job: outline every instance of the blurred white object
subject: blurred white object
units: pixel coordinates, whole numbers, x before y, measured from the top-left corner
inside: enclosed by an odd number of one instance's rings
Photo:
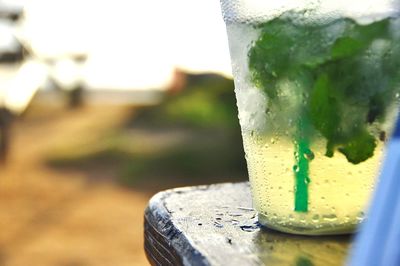
[[[17,115],[21,114],[28,106],[35,93],[36,93],[45,82],[47,75],[47,70],[42,64],[32,60],[27,60],[21,64],[9,65],[0,65],[0,101],[1,105]]]
[[[14,34],[14,27],[13,22],[3,18],[0,18],[0,63],[14,63],[22,60],[23,52],[21,45],[17,39]]]
[[[13,52],[16,48],[18,46],[18,42],[14,36],[12,26],[10,22],[6,21],[0,20],[0,51],[3,52]]]
[[[0,0],[0,17],[3,18],[9,19],[11,20],[16,19],[22,14],[23,6],[23,1],[19,0]]]
[[[54,67],[48,67],[49,72],[51,77],[54,78],[58,85],[63,89],[68,90],[72,90],[76,88],[81,82],[82,78],[81,67],[79,63],[74,60],[70,58],[63,58],[56,61]]]

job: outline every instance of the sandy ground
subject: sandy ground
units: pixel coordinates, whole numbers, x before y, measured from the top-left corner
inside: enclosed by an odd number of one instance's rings
[[[28,265],[35,266],[58,265],[62,266],[99,265],[148,265],[143,249],[143,211],[151,194],[122,187],[109,182],[87,182],[86,174],[78,171],[60,171],[47,166],[45,159],[49,152],[60,145],[79,142],[93,138],[93,133],[106,127],[113,127],[122,121],[127,114],[125,108],[96,108],[92,107],[77,111],[50,111],[43,115],[28,115],[13,126],[14,139],[12,145],[12,152],[6,165],[0,167],[0,265],[13,266]],[[101,173],[112,179],[113,171]]]

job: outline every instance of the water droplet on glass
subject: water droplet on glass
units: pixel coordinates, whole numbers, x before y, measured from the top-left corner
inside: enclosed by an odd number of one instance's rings
[[[315,157],[314,153],[310,150],[308,149],[309,150],[305,151],[304,156],[307,160],[311,160],[310,161],[314,159]]]
[[[323,220],[330,222],[333,222],[337,220],[337,216],[334,214],[329,214],[331,215],[326,215],[322,216]]]
[[[299,168],[296,164],[294,167],[293,165],[293,171],[295,172],[299,172]]]
[[[357,219],[359,220],[363,220],[365,216],[365,213],[363,212],[359,212],[358,216],[357,214]]]

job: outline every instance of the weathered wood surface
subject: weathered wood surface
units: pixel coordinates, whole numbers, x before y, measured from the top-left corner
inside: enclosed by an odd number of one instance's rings
[[[145,212],[145,250],[149,260],[154,265],[272,265],[324,266],[335,265],[342,265],[346,256],[351,236],[310,237],[285,234],[263,228],[258,224],[256,212],[252,208],[248,183],[236,183],[174,189],[159,193],[152,198]]]

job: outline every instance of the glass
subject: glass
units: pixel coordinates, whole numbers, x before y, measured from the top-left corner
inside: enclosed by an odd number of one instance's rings
[[[221,0],[222,10],[228,34],[239,116],[247,162],[254,206],[258,212],[260,224],[284,232],[313,235],[351,233],[364,218],[364,211],[375,182],[387,137],[393,129],[400,92],[400,29],[399,8],[394,1],[379,0],[289,1],[242,0]]]

